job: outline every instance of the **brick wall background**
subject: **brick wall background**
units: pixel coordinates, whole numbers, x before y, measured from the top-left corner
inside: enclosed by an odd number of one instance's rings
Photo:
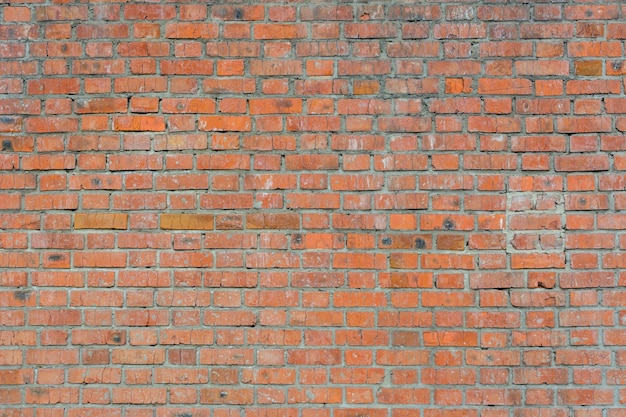
[[[35,0],[0,5],[0,416],[5,417],[414,417],[621,417],[626,415],[626,233],[626,99],[624,95],[626,8],[620,1],[500,1],[244,2],[42,2]]]

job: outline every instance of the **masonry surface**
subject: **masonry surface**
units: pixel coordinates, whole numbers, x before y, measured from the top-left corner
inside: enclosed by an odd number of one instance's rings
[[[224,2],[29,1],[0,4],[0,417],[622,417],[626,415],[626,115],[625,76],[626,4],[608,1],[514,1]]]

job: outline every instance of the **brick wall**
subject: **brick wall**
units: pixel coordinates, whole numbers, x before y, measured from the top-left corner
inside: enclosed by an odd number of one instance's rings
[[[0,5],[0,416],[23,417],[624,417],[626,408],[626,221],[626,120],[625,75],[626,6],[617,1],[502,1],[244,2],[39,2],[35,0]]]

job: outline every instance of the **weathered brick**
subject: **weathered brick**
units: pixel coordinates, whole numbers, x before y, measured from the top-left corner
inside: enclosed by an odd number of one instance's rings
[[[212,230],[214,225],[214,215],[196,214],[160,214],[160,225],[161,229],[170,230]]]
[[[76,213],[74,216],[74,229],[127,229],[128,219],[128,215],[119,213],[118,214],[100,213]]]

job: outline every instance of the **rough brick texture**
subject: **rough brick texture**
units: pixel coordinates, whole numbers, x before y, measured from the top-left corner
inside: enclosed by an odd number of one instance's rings
[[[260,2],[19,0],[0,4],[0,416],[12,417],[623,417],[626,412],[626,167],[626,6],[619,0],[474,1],[462,0],[328,2],[318,1]]]

